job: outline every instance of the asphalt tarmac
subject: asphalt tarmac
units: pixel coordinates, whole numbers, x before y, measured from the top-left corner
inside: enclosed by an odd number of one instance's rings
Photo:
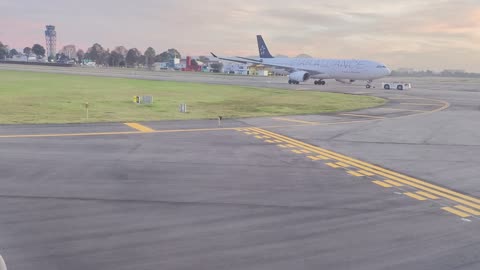
[[[246,119],[225,119],[219,127],[217,120],[151,122],[128,125],[121,123],[97,124],[0,126],[0,238],[2,242],[0,251],[10,269],[370,269],[480,269],[480,263],[480,172],[477,168],[480,157],[479,92],[480,80],[427,78],[404,78],[416,87],[407,91],[386,91],[378,88],[366,89],[360,84],[346,85],[330,82],[324,87],[311,84],[292,86],[285,84],[284,78],[260,78],[230,77],[227,83],[287,88],[297,91],[326,91],[380,96],[390,100],[385,106],[355,112],[320,115]],[[225,84],[224,76],[161,73],[157,79],[185,80]]]

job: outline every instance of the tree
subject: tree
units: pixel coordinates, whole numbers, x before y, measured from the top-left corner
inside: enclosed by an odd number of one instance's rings
[[[181,59],[181,55],[178,50],[177,50],[174,48],[170,49],[169,48],[167,52],[173,57],[171,58],[177,58]]]
[[[110,53],[109,64],[111,66],[115,66],[113,67],[119,66],[121,65],[119,64],[125,60],[125,57],[116,50],[115,50]]]
[[[128,50],[123,46],[118,46],[112,51],[114,51],[123,56],[123,57],[127,57],[126,56],[128,52]]]
[[[16,49],[12,49],[11,51],[10,49],[9,56],[11,59],[14,55],[15,56],[19,54],[17,50]]]
[[[166,50],[165,52],[164,52],[160,54],[155,57],[155,62],[168,62],[170,60],[171,56]]]
[[[89,54],[85,57],[93,61],[97,64],[104,64],[105,58],[105,54],[104,56],[105,51],[103,47],[100,44],[96,43],[95,44],[94,44],[87,50],[87,54]]]
[[[32,49],[30,47],[26,47],[23,49],[23,53],[27,55],[28,56],[32,53]]]
[[[137,65],[145,66],[146,62],[146,58],[145,55],[140,55],[138,59],[137,60]]]
[[[0,42],[0,60],[5,60],[8,55],[9,51],[7,46]]]
[[[146,66],[151,67],[154,63],[155,61],[155,57],[156,53],[155,51],[152,47],[148,47],[144,54],[146,63],[145,62]]]
[[[135,67],[138,62],[139,57],[140,59],[141,53],[137,50],[139,49],[134,48],[127,51],[126,61],[127,67]]]
[[[85,55],[85,52],[81,49],[80,48],[77,52],[77,58],[79,63],[82,63]]]
[[[100,55],[99,60],[99,64],[104,65],[108,65],[111,56],[110,55],[110,51],[108,48],[105,52],[104,50]]]
[[[45,56],[45,52],[46,52],[44,47],[39,44],[34,44],[32,48],[32,52],[38,57],[43,56],[41,57]]]

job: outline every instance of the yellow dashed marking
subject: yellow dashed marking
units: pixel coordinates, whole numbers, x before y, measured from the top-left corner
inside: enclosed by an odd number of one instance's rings
[[[261,136],[265,139],[270,139],[272,137],[266,136]]]
[[[433,184],[392,171],[346,156],[318,147],[278,134],[268,131],[260,129],[255,129],[271,136],[291,143],[312,151],[312,152],[321,154],[333,160],[342,161],[360,169],[367,170],[376,174],[414,188],[428,192],[447,199],[476,209],[480,209],[480,199],[456,192]],[[444,108],[448,107],[447,103]]]
[[[385,182],[392,185],[393,186],[400,187],[404,185],[402,184],[392,180],[386,180],[383,182]]]
[[[432,194],[422,191],[420,191],[416,192],[416,193],[422,196],[426,197],[430,199],[434,199],[432,200],[438,199],[438,197]]]
[[[448,189],[393,171],[346,156],[336,153],[332,151],[315,146],[278,134],[265,130],[259,128],[255,128],[256,131],[270,136],[275,139],[288,143],[288,147],[307,149],[311,152],[319,155],[309,155],[308,157],[313,160],[317,160],[323,157],[335,161],[330,163],[324,163],[333,168],[340,168],[335,162],[342,162],[355,168],[355,170],[347,171],[350,174],[355,176],[376,175],[383,177],[385,180],[375,180],[374,183],[383,187],[394,187],[408,186],[416,189],[416,191],[402,193],[405,195],[420,201],[443,198],[458,203],[456,207],[445,207],[441,209],[461,217],[467,217],[471,215],[480,215],[480,199],[473,197]],[[433,110],[432,112],[447,108],[449,104],[446,103],[441,109]],[[393,109],[396,110],[405,110],[403,109]]]
[[[376,174],[374,174],[364,170],[359,170],[358,173],[368,176],[372,176]]]
[[[325,157],[320,155],[316,155],[318,156],[309,156],[307,157],[313,160],[327,160],[329,159]]]
[[[270,143],[274,143],[274,141],[269,140],[265,140],[265,142]]]
[[[287,148],[287,146],[280,144],[276,145],[282,148]]]
[[[132,128],[142,132],[153,132],[156,131],[146,126],[136,123],[123,123],[126,125]]]
[[[407,192],[403,194],[405,195],[415,199],[422,201],[427,200],[427,199],[421,196],[414,193]]]
[[[364,176],[364,175],[355,171],[347,171],[348,174],[349,172],[349,174],[357,177],[361,177]]]
[[[377,181],[372,181],[372,183],[376,184],[383,187],[388,188],[392,187],[392,185],[390,185],[382,181],[375,180]]]
[[[460,211],[450,207],[443,207],[442,209],[446,211],[461,217],[464,218],[468,217],[471,215],[464,212]]]
[[[341,167],[333,163],[325,163],[326,165],[331,167],[334,168],[338,168]]]
[[[259,139],[263,139],[263,137],[261,136],[257,136],[259,135],[255,136],[255,138]]]
[[[282,143],[284,141],[278,140],[274,140],[274,142],[278,143]]]
[[[250,132],[244,132],[244,134],[248,135],[252,135],[252,133]]]
[[[337,162],[336,164],[342,167],[349,167],[349,165],[345,163],[341,162]]]
[[[286,144],[287,147],[292,148],[296,148],[296,146],[291,144]]]
[[[300,152],[307,153],[312,153],[310,151],[303,149],[299,151],[302,151]]]
[[[303,153],[299,150],[293,149],[295,150],[291,150],[292,152],[297,154],[301,154]]]
[[[458,205],[454,207],[457,208],[465,212],[469,213],[473,215],[480,216],[480,212],[470,208],[466,207],[462,205]]]

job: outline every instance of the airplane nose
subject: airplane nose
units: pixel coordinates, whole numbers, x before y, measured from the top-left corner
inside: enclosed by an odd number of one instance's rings
[[[391,70],[389,68],[385,68],[386,76],[391,75]]]

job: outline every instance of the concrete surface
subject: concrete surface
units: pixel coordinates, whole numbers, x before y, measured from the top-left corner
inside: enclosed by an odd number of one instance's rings
[[[325,87],[310,85],[288,86],[281,79],[255,78],[234,77],[229,83],[281,87],[306,91],[319,90],[375,95],[392,99],[385,107],[353,112],[348,115],[289,116],[282,120],[269,118],[249,119],[227,119],[219,129],[215,120],[154,122],[141,124],[162,132],[146,133],[138,132],[120,123],[109,124],[0,126],[0,238],[2,242],[0,251],[10,269],[446,269],[480,269],[480,236],[478,215],[464,219],[442,210],[436,200],[418,201],[399,192],[372,184],[372,178],[351,176],[322,162],[312,160],[234,129],[256,126],[378,165],[475,198],[480,197],[478,161],[480,157],[480,134],[478,122],[480,98],[479,80],[438,79],[404,79],[414,83],[415,89],[403,92],[365,89],[360,85],[342,85],[331,82]],[[84,136],[18,137],[14,135],[86,133],[118,132],[114,134]],[[193,75],[179,80],[204,81],[204,77]],[[215,83],[225,83],[210,75],[206,76]],[[167,77],[171,80],[178,79],[178,74]],[[437,105],[414,105],[401,103],[431,104]]]

